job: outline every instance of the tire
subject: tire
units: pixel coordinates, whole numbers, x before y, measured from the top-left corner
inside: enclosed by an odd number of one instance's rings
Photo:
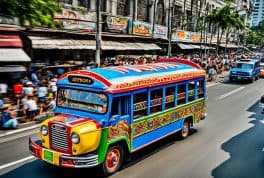
[[[122,146],[118,145],[114,145],[109,148],[107,152],[106,157],[102,165],[102,170],[105,176],[108,176],[118,171],[121,167],[123,163],[124,157],[124,150]]]
[[[233,80],[233,78],[231,77],[229,77],[229,81],[232,82]]]
[[[180,135],[181,139],[185,139],[189,136],[190,132],[190,123],[185,121],[180,132]]]

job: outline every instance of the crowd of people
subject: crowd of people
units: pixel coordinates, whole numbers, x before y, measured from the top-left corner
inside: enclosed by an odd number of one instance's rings
[[[56,92],[57,90],[56,83],[60,74],[45,70],[38,69],[38,70],[31,71],[30,75],[25,75],[24,77],[12,84],[12,86],[8,85],[4,80],[0,81],[0,118],[1,124],[3,128],[16,128],[20,122],[24,122],[33,121],[35,117],[45,112],[50,112],[54,111],[56,104]],[[228,70],[234,66],[237,59],[239,59],[240,54],[234,54],[222,55],[212,54],[209,56],[200,56],[196,54],[174,54],[177,58],[189,60],[193,61],[200,65],[206,72],[208,81],[215,80],[216,76],[224,71]],[[125,65],[131,65],[151,63],[155,63],[158,56],[117,56],[113,58],[105,58],[102,63],[101,67]]]

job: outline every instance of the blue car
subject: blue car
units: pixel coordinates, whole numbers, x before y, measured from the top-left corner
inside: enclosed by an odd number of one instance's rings
[[[235,80],[246,80],[252,82],[253,82],[258,79],[259,79],[260,73],[260,60],[252,59],[245,59],[237,61],[237,62],[234,68],[232,68],[230,72],[229,79],[231,82]]]

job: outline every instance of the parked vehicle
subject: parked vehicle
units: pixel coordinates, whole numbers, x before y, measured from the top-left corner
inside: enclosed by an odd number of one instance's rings
[[[234,68],[232,68],[230,72],[229,79],[230,81],[239,80],[247,80],[253,82],[258,79],[259,79],[260,73],[260,60],[258,59],[242,59],[238,61],[237,62]]]
[[[260,77],[264,78],[264,62],[262,63],[260,63]]]

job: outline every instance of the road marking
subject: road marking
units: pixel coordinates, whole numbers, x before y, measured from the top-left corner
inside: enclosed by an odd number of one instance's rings
[[[4,136],[4,138],[0,138],[0,144],[6,142],[14,140],[20,138],[25,137],[30,135],[35,134],[39,132],[39,130],[35,129],[37,130],[29,131],[31,132],[22,133],[18,133],[13,136],[14,135],[9,136],[5,138]]]
[[[232,91],[220,96],[218,99],[223,99],[237,92],[239,92],[239,91],[244,89],[246,87],[241,87],[239,88],[238,88]]]
[[[32,129],[39,127],[39,124],[35,125],[28,127],[23,128],[11,131],[9,131],[3,134],[0,134],[0,137],[6,136],[17,133]]]
[[[210,83],[205,86],[208,88],[214,86],[220,83]]]
[[[36,157],[33,156],[29,156],[27,157],[13,162],[9,162],[11,163],[5,164],[0,166],[0,170],[10,167],[15,165],[26,161],[32,159]]]

